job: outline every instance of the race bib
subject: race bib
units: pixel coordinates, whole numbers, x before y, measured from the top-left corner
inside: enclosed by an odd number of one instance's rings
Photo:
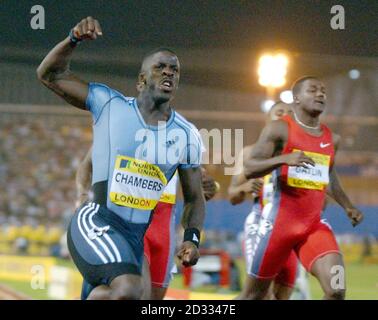
[[[303,151],[306,155],[313,159],[315,163],[314,167],[310,166],[307,168],[290,166],[288,170],[288,185],[293,187],[300,188],[318,190],[323,190],[325,186],[327,186],[329,182],[329,176],[330,156],[318,153],[312,152]],[[293,149],[293,152],[299,152],[300,150]]]
[[[110,190],[110,200],[117,205],[146,210],[150,210],[154,209],[162,194],[167,183],[166,177],[159,167],[146,161],[132,158],[126,156],[118,155],[116,159]]]
[[[163,193],[160,198],[160,202],[168,203],[170,204],[174,204],[176,203],[177,183],[178,179],[177,172],[176,172],[169,182],[167,186],[165,188]]]

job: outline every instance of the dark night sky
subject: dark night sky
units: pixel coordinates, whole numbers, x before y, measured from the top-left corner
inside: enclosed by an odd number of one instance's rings
[[[24,47],[51,47],[52,43],[59,41],[82,18],[89,15],[97,18],[103,26],[104,38],[97,44],[103,47],[114,46],[152,47],[164,45],[175,48],[186,47],[254,48],[259,49],[266,47],[313,53],[378,56],[378,1],[372,0],[344,1],[313,0],[249,1],[183,1],[144,0],[134,1],[58,1],[54,0],[28,1],[0,0],[0,18],[1,44]],[[333,4],[342,4],[346,12],[346,30],[333,31],[330,26],[330,10]],[[31,16],[30,9],[35,4],[44,5],[46,16],[46,29],[34,31],[29,26]]]

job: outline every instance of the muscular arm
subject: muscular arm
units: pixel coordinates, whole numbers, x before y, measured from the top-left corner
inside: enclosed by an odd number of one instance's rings
[[[182,262],[183,266],[189,266],[197,264],[200,254],[198,248],[199,240],[205,216],[205,200],[201,184],[201,171],[200,166],[196,168],[184,169],[179,169],[179,173],[184,199],[184,210],[181,222],[184,229],[185,229],[184,240],[178,251],[177,256]],[[187,231],[188,231],[189,238],[185,236]]]
[[[183,194],[184,200],[184,206],[182,218],[181,223],[184,229],[191,228],[195,228],[200,231],[202,229],[203,223],[205,216],[205,199],[203,193],[201,182],[201,170],[199,166],[198,168],[184,169],[179,169],[179,174],[182,187]]]
[[[346,209],[354,207],[346,194],[343,189],[341,185],[335,168],[333,167],[330,171],[330,181],[327,193],[333,199],[342,207]]]
[[[327,194],[331,196],[345,211],[347,215],[351,220],[353,227],[360,223],[363,219],[363,215],[351,202],[349,198],[343,189],[341,185],[334,165],[331,166],[330,173],[330,179],[327,191]],[[336,154],[339,144],[340,140],[339,136],[334,134],[333,137],[335,149]]]
[[[247,179],[262,177],[279,167],[285,164],[292,166],[296,166],[308,168],[308,165],[315,165],[314,161],[302,152],[296,152],[275,156],[274,155],[288,139],[288,130],[287,123],[281,120],[269,122],[263,130],[258,140],[251,151],[250,159],[244,162],[244,172]]]
[[[282,142],[284,141],[287,136],[287,125],[282,121],[273,121],[266,125],[266,126],[262,131],[250,154],[250,158],[244,162],[244,173],[247,179],[261,177],[269,173],[280,166],[284,164],[282,156],[277,156],[273,157],[274,153]]]
[[[344,191],[340,183],[336,170],[335,166],[333,165],[330,170],[329,184],[327,190],[327,194],[335,200],[339,205],[345,209],[354,207]],[[339,136],[335,134],[334,133],[333,138],[335,150],[335,154],[336,154],[339,146],[340,140],[340,136]]]
[[[86,110],[85,103],[88,93],[88,83],[78,78],[71,72],[69,68],[71,57],[76,45],[71,43],[69,37],[68,37],[56,45],[47,55],[38,67],[37,72],[38,79],[48,88],[74,106]],[[75,26],[74,30],[77,37],[81,39],[96,39],[98,35],[102,34],[101,28],[99,24],[95,19],[88,17]]]

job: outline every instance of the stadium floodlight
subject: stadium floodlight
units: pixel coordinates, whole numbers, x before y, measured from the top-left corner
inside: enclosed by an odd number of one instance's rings
[[[280,100],[284,102],[285,103],[290,104],[294,102],[292,92],[291,90],[285,90],[280,93]]]
[[[289,61],[288,57],[282,53],[278,53],[274,54],[265,54],[260,57],[259,62],[258,68],[259,84],[265,87],[270,88],[277,88],[283,86],[286,82],[286,78],[287,68]]]

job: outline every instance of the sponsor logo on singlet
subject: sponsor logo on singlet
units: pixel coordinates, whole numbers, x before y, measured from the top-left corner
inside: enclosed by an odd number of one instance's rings
[[[117,205],[146,210],[150,210],[154,209],[162,194],[167,183],[166,177],[159,167],[146,161],[133,158],[121,155],[118,155],[116,159],[110,190],[110,200]]]
[[[292,187],[308,189],[317,190],[322,190],[328,185],[329,181],[329,177],[330,155],[327,155],[313,152],[303,151],[306,155],[313,159],[315,163],[314,167],[310,166],[307,168],[290,166],[288,170],[288,179],[287,184]],[[294,149],[293,152],[298,152],[301,150]]]

